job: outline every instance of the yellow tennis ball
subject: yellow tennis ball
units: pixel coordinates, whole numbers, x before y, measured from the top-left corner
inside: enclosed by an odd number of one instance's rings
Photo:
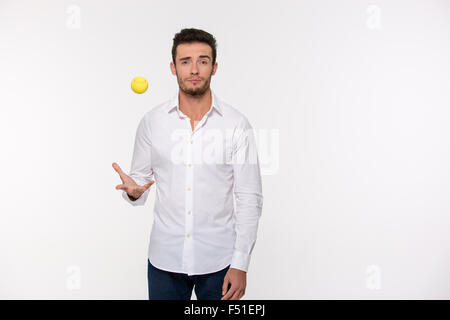
[[[144,93],[147,89],[148,88],[148,84],[147,80],[143,77],[136,77],[132,80],[131,85],[131,87],[134,92],[140,94]]]

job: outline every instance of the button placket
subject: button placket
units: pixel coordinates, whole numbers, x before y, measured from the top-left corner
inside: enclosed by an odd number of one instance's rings
[[[192,157],[194,150],[195,146],[193,143],[193,133],[190,129],[190,135],[188,135],[186,151],[186,156],[184,160],[185,170],[185,212],[188,212],[185,215],[185,231],[184,254],[184,264],[186,267],[187,272],[194,269],[193,242],[193,234],[195,230],[193,230],[193,221],[194,217],[193,213],[194,207],[193,209],[194,186],[194,180],[192,164]],[[190,121],[188,118],[187,123],[190,127]],[[188,167],[188,164],[191,164],[191,167]]]
[[[195,262],[194,259],[194,231],[194,198],[194,168],[193,164],[194,158],[197,159],[199,155],[198,152],[201,152],[201,143],[194,143],[196,135],[198,140],[198,131],[203,125],[209,113],[207,113],[197,125],[192,129],[189,117],[185,118],[190,134],[188,137],[187,142],[185,162],[185,189],[186,187],[185,196],[185,209],[188,214],[185,214],[185,237],[183,253],[183,266],[187,273],[194,269]]]

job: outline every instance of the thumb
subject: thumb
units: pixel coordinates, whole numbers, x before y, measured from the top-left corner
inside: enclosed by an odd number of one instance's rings
[[[146,190],[147,189],[156,181],[153,180],[143,186]]]
[[[228,287],[229,282],[230,284],[228,277],[226,277],[225,276],[224,281],[222,288],[222,295],[225,295],[226,291],[227,293]]]

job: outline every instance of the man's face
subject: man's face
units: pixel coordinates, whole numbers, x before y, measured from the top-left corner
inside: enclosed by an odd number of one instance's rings
[[[204,94],[210,86],[211,76],[215,74],[217,67],[217,61],[213,66],[212,61],[212,49],[208,44],[204,43],[195,42],[193,43],[184,43],[177,46],[176,53],[176,67],[172,62],[170,63],[172,74],[176,75],[180,90],[187,94],[194,96]]]

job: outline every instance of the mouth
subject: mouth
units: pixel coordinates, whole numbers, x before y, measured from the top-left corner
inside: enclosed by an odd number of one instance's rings
[[[198,83],[202,80],[198,79],[190,79],[189,81],[192,83]]]

